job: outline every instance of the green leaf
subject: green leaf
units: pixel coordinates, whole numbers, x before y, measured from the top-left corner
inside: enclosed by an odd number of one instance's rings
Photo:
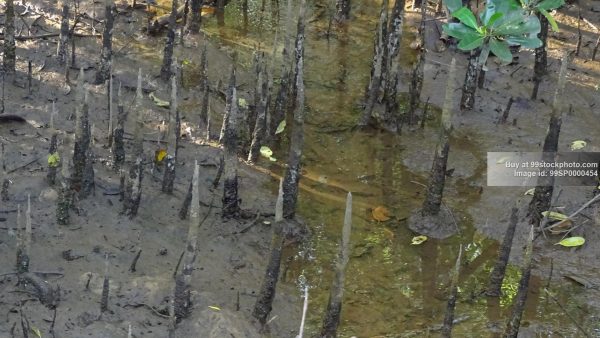
[[[518,9],[507,13],[495,21],[489,28],[495,31],[502,31],[508,29],[512,27],[516,27],[524,21],[524,16],[522,10]]]
[[[247,101],[243,98],[238,98],[238,106],[241,108],[247,108],[248,106],[248,105]]]
[[[576,140],[578,141],[573,141],[570,146],[570,149],[573,150],[578,150],[583,148],[586,147],[587,144],[588,143],[582,140]]]
[[[478,34],[477,35],[467,36],[460,41],[458,45],[458,48],[464,51],[469,51],[477,48],[483,46],[484,37]]]
[[[277,127],[275,134],[279,134],[283,132],[286,126],[286,121],[285,119],[281,121]]]
[[[260,150],[260,154],[265,157],[268,158],[270,158],[273,154],[273,152],[269,147],[265,146],[261,146]]]
[[[445,0],[444,2],[448,9],[450,13],[452,13],[462,7],[462,1],[460,0]]]
[[[493,2],[488,2],[486,5],[485,9],[480,13],[480,17],[481,21],[484,25],[489,27],[489,21],[495,14],[499,13],[503,15],[503,13],[499,12],[496,11],[496,6]]]
[[[519,9],[522,7],[514,0],[489,0],[486,5],[487,6],[491,5],[493,4],[495,8],[495,12],[500,12],[505,14],[513,12],[515,9]]]
[[[542,215],[542,216],[546,217],[551,220],[558,221],[562,221],[567,219],[569,217],[561,213],[557,212],[547,211],[545,211],[541,213]]]
[[[546,11],[556,9],[564,5],[566,1],[562,0],[544,0],[535,6],[536,9],[540,10],[544,10]]]
[[[471,11],[471,10],[466,7],[463,7],[458,10],[452,13],[452,16],[456,18],[462,23],[469,27],[473,28],[474,29],[478,29],[479,27],[475,16]]]
[[[559,245],[567,247],[574,247],[583,245],[585,242],[585,238],[581,237],[568,237],[555,244],[555,245]]]
[[[500,34],[505,35],[519,36],[525,34],[538,34],[541,29],[541,25],[537,16],[532,15],[524,18],[525,19],[516,25],[510,25],[502,28],[496,29],[496,33]]]
[[[542,41],[536,36],[533,36],[529,37],[507,37],[506,42],[510,45],[519,45],[524,48],[533,49],[542,46]]]
[[[504,13],[498,12],[492,15],[486,23],[485,21],[486,26],[492,26],[496,21],[504,16]]]
[[[475,36],[479,36],[480,34],[472,28],[468,27],[461,23],[451,23],[445,24],[442,28],[446,34],[459,40],[463,40],[465,37],[470,35]]]
[[[551,26],[552,30],[556,32],[560,31],[559,30],[557,23],[552,15],[545,10],[543,9],[538,9],[541,14],[545,16]]]
[[[508,63],[512,62],[512,55],[509,49],[508,43],[504,41],[501,41],[495,38],[491,38],[489,44],[490,42],[490,46],[491,52],[504,62]]]
[[[524,195],[528,195],[533,196],[535,191],[535,188],[532,188],[528,190],[524,193]]]

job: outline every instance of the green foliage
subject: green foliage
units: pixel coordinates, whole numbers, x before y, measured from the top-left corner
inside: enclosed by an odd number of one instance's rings
[[[520,0],[522,7],[526,10],[533,13],[540,13],[545,16],[554,31],[558,32],[559,30],[557,23],[553,17],[549,12],[562,6],[565,4],[565,0],[536,0],[532,1],[528,0]]]
[[[460,7],[460,0],[445,0],[446,5],[454,18],[458,19],[460,23],[450,23],[443,26],[445,32],[459,41],[458,48],[465,51],[482,48],[478,62],[481,66],[485,65],[488,55],[490,51],[504,62],[508,63],[512,61],[512,54],[509,47],[519,45],[525,48],[536,48],[542,45],[542,41],[538,39],[537,35],[540,31],[541,27],[539,19],[513,0],[488,0],[485,9],[479,14],[479,20],[471,10],[466,7]],[[536,5],[543,8],[550,7],[564,0],[545,0]]]

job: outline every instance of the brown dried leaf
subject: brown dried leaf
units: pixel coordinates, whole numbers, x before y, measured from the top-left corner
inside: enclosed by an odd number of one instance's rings
[[[390,218],[390,213],[388,209],[383,206],[378,206],[372,210],[372,216],[376,221],[383,222],[388,221]]]

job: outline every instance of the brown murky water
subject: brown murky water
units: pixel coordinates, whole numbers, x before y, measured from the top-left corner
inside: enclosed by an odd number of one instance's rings
[[[415,208],[419,208],[435,142],[438,108],[432,107],[432,118],[425,129],[406,133],[400,137],[385,133],[352,131],[360,112],[357,106],[368,80],[375,21],[381,5],[377,2],[361,0],[353,3],[354,19],[346,32],[336,32],[338,39],[324,37],[328,21],[326,3],[311,6],[306,46],[305,76],[308,116],[303,164],[305,175],[302,182],[305,186],[299,198],[299,213],[310,225],[314,232],[312,243],[301,253],[289,253],[296,258],[287,264],[283,283],[311,285],[307,337],[317,332],[326,305],[343,217],[343,200],[347,191],[351,191],[355,199],[352,240],[352,256],[348,266],[340,337],[417,337],[435,335],[443,319],[450,275],[460,243],[465,248],[458,302],[455,317],[461,322],[453,329],[457,337],[495,336],[501,334],[521,275],[518,267],[510,266],[503,286],[504,296],[499,299],[487,299],[479,295],[486,284],[495,259],[498,243],[487,238],[477,230],[468,211],[479,199],[477,185],[485,184],[485,152],[476,140],[493,136],[456,131],[452,145],[455,161],[472,161],[472,170],[449,180],[446,202],[453,211],[461,234],[444,241],[430,240],[419,246],[409,244],[413,235],[402,220]],[[215,41],[238,52],[241,64],[250,67],[253,47],[259,46],[270,55],[275,31],[283,32],[287,21],[284,2],[278,12],[273,7],[278,1],[248,1],[248,14],[244,16],[241,0],[229,3],[222,19],[212,17],[204,19],[206,33]],[[560,308],[544,295],[545,278],[533,277],[523,324],[526,336],[577,336],[577,329]],[[553,286],[558,298],[580,323],[590,329],[595,327],[587,308],[571,300],[577,295],[583,293],[584,289],[566,284]],[[380,205],[389,208],[394,216],[391,221],[380,223],[373,220],[368,209]],[[274,148],[277,165],[264,161],[259,164],[279,173],[286,157],[282,146]],[[403,48],[404,69],[408,70],[414,58],[412,50]],[[405,26],[404,44],[408,45],[414,27]],[[281,51],[282,43],[280,37],[277,50]],[[186,103],[193,109],[193,100]],[[275,69],[276,78],[280,68]]]

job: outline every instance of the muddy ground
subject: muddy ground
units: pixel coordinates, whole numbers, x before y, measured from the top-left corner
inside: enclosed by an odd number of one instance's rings
[[[190,179],[193,160],[201,162],[202,213],[211,213],[202,226],[197,268],[194,272],[194,314],[178,326],[177,337],[260,337],[250,315],[264,271],[271,228],[261,219],[244,234],[235,233],[251,224],[252,220],[222,222],[220,216],[221,187],[210,191],[220,150],[196,140],[205,134],[197,129],[199,94],[194,90],[196,69],[184,67],[184,87],[179,96],[185,126],[191,129],[183,144],[173,197],[159,192],[162,172],[147,170],[139,216],[132,220],[122,215],[118,196],[111,195],[120,179],[106,164],[110,157],[105,138],[108,127],[105,86],[86,84],[90,92],[90,116],[94,124],[97,187],[95,195],[78,203],[80,215],[74,215],[70,226],[55,225],[55,192],[44,182],[49,136],[49,106],[56,99],[62,138],[72,137],[74,121],[66,119],[75,111],[75,87],[78,82],[77,68],[84,67],[87,83],[93,79],[100,48],[100,38],[78,38],[75,68],[70,71],[71,85],[65,85],[64,70],[55,62],[56,38],[27,40],[18,42],[18,85],[6,84],[6,113],[26,117],[29,123],[0,124],[0,140],[5,144],[10,200],[1,204],[0,259],[5,263],[0,274],[14,271],[16,210],[31,195],[34,228],[31,271],[60,273],[45,275],[51,284],[61,286],[62,294],[54,328],[56,337],[125,337],[131,324],[134,337],[165,337],[168,320],[151,308],[164,309],[173,286],[172,274],[185,241],[188,223],[176,217]],[[577,8],[568,5],[556,16],[563,30],[550,36],[550,73],[540,88],[540,100],[530,102],[532,55],[523,51],[514,65],[502,67],[490,58],[485,89],[478,92],[475,112],[457,113],[449,167],[456,169],[446,189],[445,202],[454,210],[463,234],[502,239],[510,208],[525,192],[518,189],[485,187],[485,151],[539,150],[545,133],[560,55],[565,48],[573,49],[576,42]],[[399,141],[402,157],[362,158],[344,172],[337,163],[354,159],[345,154],[330,158],[341,147],[356,146],[356,153],[374,153],[366,140],[389,135],[372,132],[337,134],[331,139],[308,139],[306,166],[304,201],[315,199],[319,205],[308,204],[316,214],[341,210],[341,204],[331,196],[344,196],[344,189],[356,192],[355,212],[360,222],[371,222],[367,208],[381,204],[388,206],[398,221],[420,205],[423,187],[409,182],[424,182],[432,161],[428,156],[437,139],[436,115],[423,131],[415,131]],[[389,316],[369,302],[374,288],[386,290],[383,285],[358,280],[376,258],[362,253],[362,238],[357,238],[355,252],[349,266],[348,304],[342,317],[343,335],[402,337],[401,332],[417,337],[442,318],[446,275],[454,259],[440,258],[440,281],[422,292],[436,305],[435,314],[425,312],[408,297],[401,311],[419,314],[405,316],[390,330]],[[585,236],[588,244],[578,249],[565,249],[553,245],[557,238],[536,241],[534,292],[540,293],[553,261],[553,285],[575,284],[562,276],[575,276],[590,283],[575,293],[562,295],[573,307],[586,306],[586,328],[592,329],[600,311],[600,232],[597,206],[576,220],[577,234]],[[573,140],[586,139],[589,151],[600,151],[598,81],[599,63],[588,61],[597,32],[585,24],[582,55],[573,61],[564,101],[565,113],[559,149],[566,150]],[[137,67],[143,68],[145,87],[156,89],[158,98],[168,99],[167,85],[157,80],[164,38],[148,37],[142,30],[147,21],[142,11],[127,11],[124,3],[118,3],[119,13],[114,33],[115,75],[123,84],[127,110],[131,105]],[[20,312],[48,337],[53,313],[16,286],[16,275],[0,276],[0,337],[20,336]],[[453,50],[436,52],[436,28],[430,24],[423,96],[434,106],[441,106],[450,57],[457,56],[459,67],[457,89],[461,85],[467,58]],[[201,45],[208,47],[210,80],[213,86],[227,77],[232,51],[251,46],[186,35],[185,47],[177,47],[176,56],[198,63]],[[272,337],[294,337],[300,319],[301,297],[294,283],[282,283],[279,287],[269,328]],[[271,213],[274,208],[273,178],[250,167],[240,166],[242,207],[253,212]],[[332,97],[311,95],[319,85],[330,85],[330,79],[309,82],[307,103],[314,115],[312,129],[317,125],[346,130],[357,120],[360,112],[348,110],[343,117],[320,114],[320,104]],[[58,31],[58,10],[54,1],[33,1],[23,19],[31,28],[32,35]],[[150,157],[157,148],[158,127],[169,112],[145,98],[145,151]],[[575,210],[592,196],[593,188],[564,188],[556,204],[566,213]],[[411,238],[402,221],[370,228],[359,223],[357,230],[365,235],[383,229],[392,233],[390,242],[398,247]],[[356,103],[369,71],[353,72],[350,63],[348,84],[342,100]],[[100,301],[105,253],[109,254],[111,287],[110,312],[100,316]],[[89,14],[78,33],[93,34],[91,16],[102,17],[102,5],[81,1],[81,11]],[[327,268],[319,277],[323,291],[315,296],[313,315],[322,311],[330,281]],[[371,28],[377,11],[365,4],[356,6],[354,18]],[[408,174],[392,182],[378,165],[396,161]],[[494,124],[510,96],[516,97],[509,119],[517,119],[516,125]],[[238,74],[241,95],[250,101],[249,64],[243,64]],[[561,328],[535,323],[523,327],[523,335],[554,334]],[[598,26],[598,1],[582,1],[582,15]],[[314,9],[309,38],[322,43],[323,20]],[[526,229],[519,227],[510,260],[519,265]],[[331,64],[307,50],[307,73]],[[221,95],[211,95],[212,116],[219,121],[224,107]],[[414,32],[416,13],[407,13],[406,46]],[[28,94],[26,80],[28,58],[33,62],[33,94]],[[372,30],[352,31],[349,40],[363,41],[374,34]],[[467,336],[478,324],[467,320],[455,329]],[[362,66],[369,64],[372,46],[363,44]],[[142,250],[136,273],[128,271],[134,255]],[[486,326],[490,333],[501,331],[500,320]],[[492,258],[496,247],[488,245],[481,257]],[[462,294],[458,308],[469,306],[470,297]],[[27,35],[27,27],[17,20],[17,32]],[[481,260],[474,259],[465,271],[474,271]],[[363,174],[379,175],[381,179],[356,179]],[[570,326],[564,336],[578,336],[577,330]],[[387,188],[401,186],[400,193],[389,195]],[[423,245],[423,251],[442,243],[431,241]],[[69,250],[76,260],[65,260],[62,253]],[[336,237],[329,235],[330,248],[335,248]],[[345,53],[332,61],[345,64]],[[558,307],[551,315],[566,317]],[[534,307],[528,318],[540,318]],[[213,125],[212,134],[218,135],[219,123]],[[454,241],[476,241],[462,236]],[[401,85],[401,91],[407,91],[408,81]],[[103,25],[96,23],[97,34]]]
[[[178,213],[190,181],[194,159],[201,163],[201,212],[210,214],[201,227],[197,265],[194,274],[193,315],[178,326],[176,337],[256,337],[260,335],[250,316],[264,272],[270,237],[269,217],[223,222],[220,215],[222,188],[210,189],[217,170],[220,149],[189,138],[205,138],[204,131],[196,131],[199,118],[192,109],[186,109],[186,101],[196,94],[192,88],[183,88],[179,97],[183,112],[184,129],[189,127],[181,149],[174,194],[170,196],[160,192],[163,171],[148,168],[143,184],[143,198],[138,216],[132,219],[120,214],[123,205],[114,193],[119,186],[119,175],[110,169],[110,151],[105,147],[108,122],[105,85],[92,86],[99,49],[98,40],[92,37],[77,39],[76,64],[70,71],[70,86],[65,84],[64,71],[55,61],[56,39],[36,39],[18,43],[18,72],[16,85],[6,84],[6,114],[14,114],[27,118],[29,123],[2,123],[0,133],[6,152],[10,200],[2,203],[2,230],[0,236],[0,259],[3,263],[0,280],[0,306],[1,310],[0,337],[21,337],[20,312],[47,338],[54,313],[16,286],[16,276],[12,275],[15,259],[15,228],[17,204],[24,210],[27,196],[31,196],[33,231],[31,271],[52,273],[43,276],[53,285],[60,286],[62,297],[57,309],[54,333],[56,337],[125,337],[131,324],[133,337],[166,337],[168,321],[164,311],[174,284],[172,275],[184,245],[189,222],[179,220]],[[51,133],[48,127],[51,101],[55,101],[59,114],[55,122],[61,132],[59,140],[73,136],[74,121],[67,118],[76,111],[75,88],[83,80],[90,94],[90,117],[93,124],[96,188],[94,195],[77,203],[78,215],[73,210],[70,226],[58,226],[55,221],[56,191],[45,182],[47,150]],[[134,34],[130,39],[142,42],[145,38],[140,29],[143,19],[142,13],[120,12],[115,30],[115,76],[122,84],[126,110],[133,100],[137,69],[142,67],[144,86],[157,89],[156,96],[168,99],[167,85],[156,79],[159,64],[129,53],[125,34]],[[242,207],[252,213],[273,214],[275,195],[262,186],[269,178],[243,166],[240,171]],[[279,287],[272,320],[269,325],[271,334],[276,337],[288,336],[296,327],[300,317],[299,294],[295,288]],[[40,1],[27,4],[34,15],[22,16],[30,23],[43,13],[31,30],[32,35],[57,31],[55,2]],[[156,126],[166,118],[169,110],[157,107],[147,96],[144,100],[146,131],[145,151],[150,158],[158,148]],[[212,82],[228,71],[231,59],[228,54],[211,44],[207,45],[211,69],[209,73]],[[100,294],[102,287],[105,254],[109,255],[110,296],[108,313],[100,314]],[[34,64],[32,93],[28,94],[26,83],[26,62],[29,58]],[[216,112],[223,111],[222,98],[214,94],[212,108]],[[134,273],[128,271],[137,250],[143,250]],[[91,34],[92,19],[84,19],[81,34]],[[205,44],[201,37],[188,37],[186,43],[190,46]],[[81,2],[81,10],[91,14],[90,2]],[[238,75],[239,83],[247,87],[243,69]],[[84,79],[78,78],[78,67],[85,67]],[[236,233],[253,223],[252,231]],[[212,133],[218,135],[220,126],[215,123]],[[132,132],[132,124],[128,123],[125,132]],[[195,54],[198,49],[189,48],[188,53]],[[19,14],[25,10],[25,6],[18,6]],[[118,4],[119,11],[125,11],[123,4]]]

